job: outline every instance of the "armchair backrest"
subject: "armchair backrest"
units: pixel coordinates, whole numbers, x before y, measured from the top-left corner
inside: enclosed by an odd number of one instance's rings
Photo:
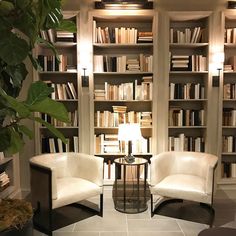
[[[43,166],[53,169],[56,178],[73,177],[77,177],[86,179],[95,183],[102,187],[103,183],[103,158],[81,153],[67,152],[69,153],[56,153],[44,154],[32,157],[30,160],[32,163]]]
[[[180,174],[195,175],[207,179],[209,174],[209,168],[213,168],[216,164],[218,159],[216,156],[206,153],[194,152],[179,152],[173,151],[171,152],[164,152],[157,155],[151,158],[151,182],[155,183],[158,182],[165,177],[169,175]]]

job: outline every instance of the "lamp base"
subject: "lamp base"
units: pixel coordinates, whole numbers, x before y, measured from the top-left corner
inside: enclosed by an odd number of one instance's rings
[[[133,163],[135,161],[135,157],[132,155],[127,155],[129,156],[125,156],[124,158],[127,163]]]

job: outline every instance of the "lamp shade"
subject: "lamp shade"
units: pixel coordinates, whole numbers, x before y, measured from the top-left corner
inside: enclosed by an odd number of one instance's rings
[[[142,138],[140,126],[140,124],[136,123],[129,123],[125,124],[121,124],[119,125],[118,134],[118,140],[125,141],[133,141],[138,140]]]

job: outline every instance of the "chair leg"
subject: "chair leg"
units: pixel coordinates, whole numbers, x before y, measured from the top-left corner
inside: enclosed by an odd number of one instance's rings
[[[154,215],[153,206],[153,195],[151,193],[151,217],[155,216]]]
[[[103,216],[103,194],[100,194],[100,210],[99,214],[102,218]]]

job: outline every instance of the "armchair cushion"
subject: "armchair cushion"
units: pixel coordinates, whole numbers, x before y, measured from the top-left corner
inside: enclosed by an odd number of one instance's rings
[[[205,180],[202,178],[197,176],[181,174],[174,174],[176,175],[172,175],[165,177],[161,182],[154,186],[152,190],[152,194],[156,194],[158,195],[171,197],[181,199],[193,199],[193,198],[197,201],[201,202],[205,202],[210,200],[209,198],[210,196],[206,194],[205,187]]]
[[[103,189],[94,183],[84,179],[80,178],[68,177],[64,177],[66,178],[58,178],[56,183],[57,191],[57,198],[52,200],[52,207],[53,209],[79,201],[90,198],[90,197],[101,194]]]

